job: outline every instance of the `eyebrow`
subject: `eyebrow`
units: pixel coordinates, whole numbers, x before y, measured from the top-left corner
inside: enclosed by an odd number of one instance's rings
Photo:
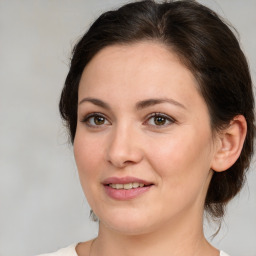
[[[136,105],[136,109],[139,110],[152,106],[163,103],[167,103],[186,109],[186,107],[182,104],[178,102],[173,99],[167,98],[151,98],[153,99],[149,99],[137,102]],[[109,110],[111,109],[110,105],[103,101],[99,99],[89,97],[82,99],[79,103],[79,105],[85,102],[89,102],[93,104],[106,109]]]
[[[91,98],[90,97],[82,99],[79,103],[79,105],[85,102],[89,102],[93,103],[93,104],[106,109],[110,110],[110,108],[109,104],[108,104],[101,100],[95,98]]]
[[[159,104],[164,103],[169,103],[176,106],[180,107],[184,109],[186,109],[186,107],[182,104],[178,102],[173,99],[167,98],[158,98],[156,99],[149,99],[141,101],[136,104],[136,109],[141,110],[139,109],[144,109],[144,108]]]

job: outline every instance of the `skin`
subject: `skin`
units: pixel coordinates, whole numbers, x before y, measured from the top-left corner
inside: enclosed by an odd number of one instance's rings
[[[222,166],[224,153],[220,156],[220,151],[224,144],[227,149],[230,145],[224,136],[214,135],[210,127],[210,119],[208,110],[204,100],[199,93],[197,83],[192,73],[181,63],[176,55],[159,43],[149,42],[142,42],[129,45],[117,45],[104,48],[95,56],[85,68],[79,85],[77,130],[74,142],[74,152],[82,187],[91,207],[100,220],[99,225],[99,234],[92,247],[91,255],[137,255],[141,256],[148,255],[187,255],[219,255],[219,251],[211,246],[203,236],[203,212],[206,193],[213,173],[211,168],[223,171]],[[105,179],[113,176],[118,177],[133,176],[150,182],[154,185],[146,192],[131,200],[116,200],[108,196],[102,183]],[[78,244],[76,249],[79,256],[89,254],[91,241]],[[149,99],[164,99],[169,101],[149,105],[137,104]],[[158,124],[151,113],[161,113],[165,115]],[[88,114],[96,113],[101,117],[100,122],[95,122],[95,115],[88,118]]]

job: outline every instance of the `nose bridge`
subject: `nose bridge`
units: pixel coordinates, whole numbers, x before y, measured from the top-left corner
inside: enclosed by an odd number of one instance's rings
[[[122,122],[124,123],[120,123],[112,128],[110,139],[108,146],[107,153],[107,157],[109,162],[118,167],[123,167],[129,164],[136,163],[138,163],[142,158],[142,152],[140,148],[139,149],[138,136],[138,132],[132,124],[128,122]]]

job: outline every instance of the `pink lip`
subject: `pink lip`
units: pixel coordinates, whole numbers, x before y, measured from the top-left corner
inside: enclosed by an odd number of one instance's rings
[[[111,177],[104,180],[103,183],[105,190],[106,194],[113,199],[118,200],[128,200],[133,199],[150,190],[153,185],[153,184],[147,181],[133,177],[126,176],[128,177],[120,177],[122,178],[116,177]],[[141,183],[142,183],[147,186],[135,188],[127,190],[125,189],[115,189],[107,185],[112,184],[119,184],[136,183],[134,182]]]

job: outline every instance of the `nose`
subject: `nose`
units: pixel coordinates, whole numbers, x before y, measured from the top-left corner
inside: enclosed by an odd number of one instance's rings
[[[141,145],[139,141],[139,134],[132,130],[131,127],[125,126],[127,127],[116,127],[112,132],[109,143],[108,144],[106,158],[107,156],[107,161],[111,163],[113,165],[118,168],[123,168],[129,165],[136,164],[140,162],[143,158],[143,153]]]

